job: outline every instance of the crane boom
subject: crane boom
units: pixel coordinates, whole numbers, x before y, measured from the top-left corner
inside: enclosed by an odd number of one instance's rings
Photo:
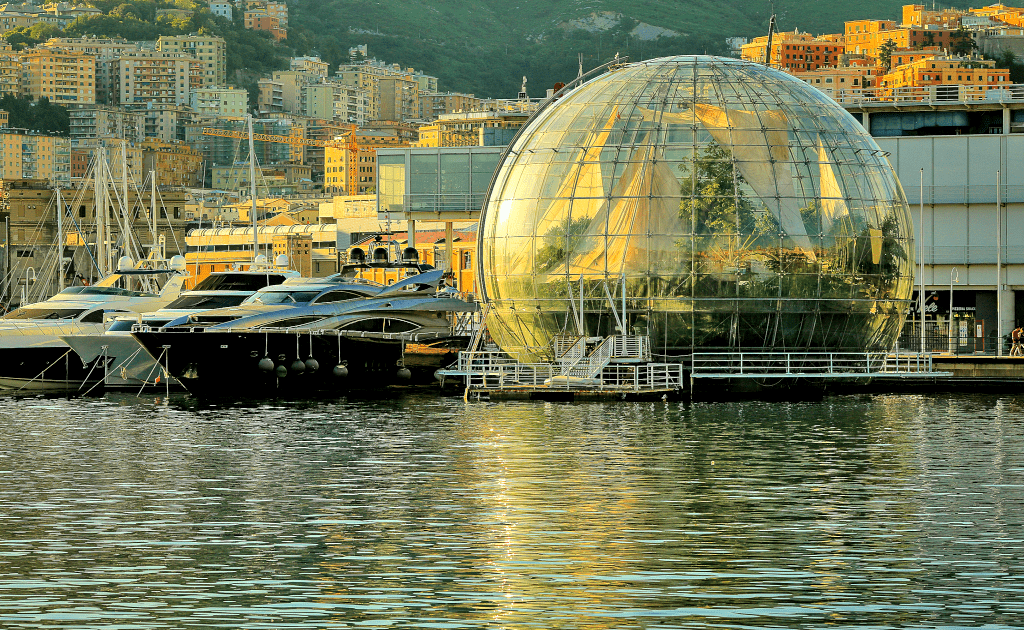
[[[358,154],[363,148],[359,146],[356,136],[356,126],[351,124],[351,131],[345,135],[343,140],[328,140],[310,139],[299,137],[257,133],[252,133],[252,139],[261,141],[286,143],[296,145],[327,147],[345,149],[349,152],[348,167],[348,176],[345,190],[349,194],[358,194]],[[205,127],[201,130],[204,135],[243,139],[250,139],[248,132]]]
[[[253,140],[285,143],[298,145],[328,147],[344,148],[348,148],[348,143],[339,141],[330,140],[307,139],[302,137],[255,133],[252,136]],[[240,139],[249,139],[248,133],[243,131],[226,130],[206,127],[202,130],[203,135],[226,137]]]

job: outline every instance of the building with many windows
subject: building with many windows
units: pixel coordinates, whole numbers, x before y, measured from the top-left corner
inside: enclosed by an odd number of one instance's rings
[[[184,54],[200,61],[199,75],[201,79],[200,85],[204,87],[223,86],[227,85],[226,44],[224,39],[218,36],[191,34],[192,35],[162,36],[156,42],[158,51]]]
[[[39,134],[17,129],[3,129],[0,133],[0,146],[2,150],[0,157],[0,180],[23,179],[34,179],[49,180],[51,184],[63,187],[70,187],[70,139],[46,134]]]
[[[828,35],[816,36],[795,31],[780,33],[773,37],[769,60],[771,66],[793,72],[817,70],[824,67],[835,67],[838,63],[840,54],[844,52],[841,35]],[[763,63],[768,45],[768,36],[756,37],[748,44],[741,46],[741,57],[745,60]]]
[[[123,138],[131,142],[139,142],[145,137],[145,117],[142,111],[124,109],[111,106],[98,105],[69,109],[70,137],[75,140],[82,140],[104,138]]]
[[[34,99],[45,97],[52,102],[62,105],[87,105],[96,103],[96,55],[41,47],[21,52],[22,70],[21,94]]]
[[[942,55],[922,58],[896,67],[877,79],[877,95],[883,99],[896,97],[920,100],[935,98],[949,100],[961,100],[961,93],[977,92],[983,100],[986,92],[993,90],[1002,90],[1010,85],[1009,70],[996,68],[996,62],[975,57],[965,58]]]
[[[190,105],[197,114],[204,116],[244,116],[248,111],[248,93],[245,89],[218,87],[195,89],[191,93]]]
[[[110,61],[113,103],[123,105],[188,105],[190,90],[199,86],[198,76],[194,81],[193,66],[194,60],[189,56],[178,53],[156,51],[129,53]]]

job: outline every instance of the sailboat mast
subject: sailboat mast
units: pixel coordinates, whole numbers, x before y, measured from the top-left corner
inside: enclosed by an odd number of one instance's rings
[[[122,212],[125,227],[124,232],[125,254],[131,256],[133,250],[131,241],[132,233],[132,222],[131,218],[133,208],[130,204],[128,198],[128,184],[126,140],[122,139],[121,144],[122,201]]]
[[[151,216],[152,246],[151,253],[155,259],[158,246],[158,233],[157,220],[156,197],[156,187],[155,170],[151,170],[150,174],[151,184]],[[160,252],[160,257],[163,258],[163,252]]]
[[[104,190],[102,160],[101,155],[104,150],[103,146],[97,147],[93,170],[94,186],[94,198],[97,240],[96,249],[96,258],[100,277],[105,276],[108,270],[107,261],[107,240],[106,211],[103,196]]]
[[[250,177],[251,208],[253,235],[253,258],[254,262],[259,252],[259,243],[257,225],[256,187],[255,164],[255,157],[253,133],[253,119],[252,114],[247,114],[248,130],[249,154]]]
[[[62,200],[59,185],[55,189],[56,221],[57,234],[56,239],[57,267],[58,287],[58,292],[65,289],[64,267],[63,262],[64,246],[63,225],[64,205]]]

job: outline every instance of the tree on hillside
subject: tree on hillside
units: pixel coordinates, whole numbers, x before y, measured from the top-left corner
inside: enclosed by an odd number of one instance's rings
[[[51,23],[38,23],[30,27],[21,27],[10,30],[3,34],[3,38],[7,40],[16,51],[42,43],[53,37],[58,37],[62,36],[63,32],[59,27]]]
[[[9,114],[9,127],[24,129],[46,133],[54,133],[65,136],[69,135],[70,130],[68,110],[62,106],[50,103],[44,96],[33,102],[30,98],[16,96],[9,93],[0,98],[0,109],[6,110]]]
[[[973,38],[972,34],[961,25],[950,35],[950,52],[956,55],[965,56],[969,55],[979,47]]]
[[[896,48],[896,44],[892,39],[888,39],[879,47],[878,58],[879,64],[887,71],[891,70],[892,60],[892,54]]]

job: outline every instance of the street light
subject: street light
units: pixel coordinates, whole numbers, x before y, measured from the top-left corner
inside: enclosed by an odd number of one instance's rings
[[[954,281],[958,283],[958,271],[956,267],[953,267],[950,272],[949,314],[949,320],[951,343],[954,347],[954,352],[958,354],[959,342],[959,336],[958,332],[954,330],[954,315],[953,306],[954,302],[953,285]]]

